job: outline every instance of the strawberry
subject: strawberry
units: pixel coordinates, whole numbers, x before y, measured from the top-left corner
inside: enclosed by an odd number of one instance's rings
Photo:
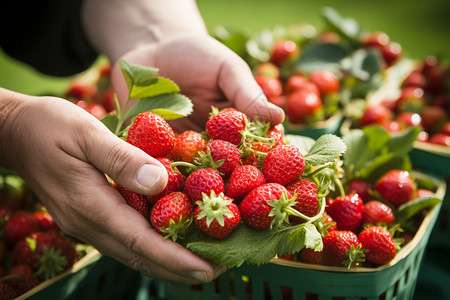
[[[372,185],[364,179],[356,178],[352,179],[349,183],[348,190],[349,193],[357,193],[361,198],[361,199],[365,202],[369,201],[371,197],[370,192],[371,188],[372,190]]]
[[[234,203],[232,199],[221,193],[217,196],[213,189],[209,196],[204,192],[202,201],[197,202],[198,205],[195,210],[194,217],[196,226],[208,235],[216,239],[224,239],[240,224],[241,218],[238,206]]]
[[[357,232],[361,226],[362,220],[362,214],[364,206],[362,199],[360,198],[358,194],[347,194],[330,200],[326,212],[333,218],[337,224],[338,229],[341,230]]]
[[[173,161],[182,161],[190,163],[194,163],[194,159],[197,155],[197,152],[203,150],[207,143],[200,133],[190,130],[189,130],[182,133],[175,138],[174,145],[172,151],[168,154],[167,158]]]
[[[191,173],[186,179],[184,188],[184,192],[188,195],[192,202],[192,203],[196,203],[198,201],[202,201],[202,193],[210,194],[213,189],[216,194],[221,194],[224,190],[224,182],[222,178],[219,173],[215,170],[211,168],[200,168]]]
[[[267,182],[273,182],[285,185],[299,178],[303,173],[305,169],[305,162],[299,148],[293,145],[279,145],[271,149],[268,153],[263,164],[263,172],[266,178]]]
[[[12,287],[13,287],[18,294],[22,294],[26,292],[36,286],[40,283],[40,279],[34,276],[34,272],[33,268],[28,265],[24,264],[16,264],[9,270],[7,276],[17,276],[21,278],[13,278],[6,280],[7,283]]]
[[[257,75],[256,77],[255,75],[255,80],[259,86],[260,86],[264,94],[270,102],[273,98],[274,99],[282,94],[283,89],[281,81],[277,78],[269,76],[263,75]]]
[[[0,281],[0,300],[12,300],[19,296],[20,294],[11,286],[9,284],[2,281]]]
[[[428,132],[433,132],[438,131],[447,120],[447,114],[445,110],[441,107],[434,105],[429,105],[424,107],[420,114],[422,118],[422,125],[424,129]]]
[[[356,234],[351,231],[336,230],[330,232],[323,240],[323,259],[325,265],[336,266],[340,266],[344,265],[349,268],[356,263],[364,261],[364,257],[363,252],[361,249],[360,242]]]
[[[290,211],[295,203],[295,200],[285,187],[277,183],[266,183],[252,190],[241,202],[239,206],[242,219],[246,224],[254,228],[261,229],[265,229],[274,227],[278,227],[285,223],[288,223],[289,216],[292,215]]]
[[[69,269],[77,262],[78,258],[78,254],[74,245],[66,236],[62,235],[53,235],[49,234],[51,235],[53,240],[52,245],[52,246],[55,251],[59,251],[60,255],[61,255],[66,258],[67,263],[65,267],[64,266],[64,270],[68,270]]]
[[[415,70],[413,70],[405,79],[402,84],[403,84],[404,87],[418,87],[423,89],[425,87],[426,83],[426,78],[424,74],[422,74],[421,70],[417,69]]]
[[[241,163],[244,165],[251,165],[257,167],[258,169],[262,169],[263,162],[265,157],[272,147],[271,144],[264,142],[257,141],[253,141],[250,145],[250,149],[251,150],[247,149],[242,153],[241,158]]]
[[[422,88],[411,86],[401,88],[401,93],[399,97],[396,101],[396,110],[399,112],[408,112],[419,113],[423,108],[425,104],[424,95],[424,91]]]
[[[176,167],[172,168],[171,165],[171,161],[167,158],[161,157],[156,159],[163,164],[167,171],[168,175],[168,181],[166,187],[159,193],[155,195],[148,195],[145,197],[148,203],[151,205],[155,204],[159,199],[173,192],[180,191],[182,190],[185,179],[184,175],[180,173]]]
[[[434,144],[445,146],[450,146],[450,135],[449,135],[442,133],[435,133],[429,137],[428,142]]]
[[[432,191],[425,189],[417,189],[416,194],[416,196],[417,198],[428,197],[432,196],[434,193]]]
[[[405,170],[393,169],[381,176],[375,184],[375,189],[383,198],[396,207],[409,201],[415,196],[415,186],[411,176],[409,172]]]
[[[383,59],[387,66],[391,66],[401,58],[403,54],[403,52],[402,48],[400,44],[395,42],[389,42],[388,44],[381,49]]]
[[[286,144],[285,140],[285,136],[284,129],[283,125],[281,123],[267,130],[266,134],[269,138],[273,138],[274,140],[274,146],[284,144]]]
[[[324,260],[323,251],[316,251],[313,249],[304,247],[299,253],[298,256],[298,260],[301,262],[310,264],[321,265],[325,265]]]
[[[55,230],[59,229],[58,225],[55,222],[53,218],[44,206],[40,205],[38,209],[33,212],[33,215],[36,219],[38,223],[40,231]]]
[[[374,31],[375,32],[370,32],[363,34],[361,38],[362,46],[366,48],[370,48],[374,47],[380,49],[384,47],[389,44],[390,40],[389,36],[385,33],[384,32]]]
[[[316,85],[315,85],[311,82],[309,82],[307,78],[301,74],[294,73],[288,77],[284,86],[284,93],[289,94],[290,94],[295,91],[300,90],[304,90],[316,93],[318,95],[319,95],[319,91]]]
[[[84,109],[84,110],[100,120],[101,119],[107,114],[107,112],[103,105],[98,103],[92,102],[87,102],[83,100],[77,100],[75,104],[80,107]]]
[[[278,66],[282,65],[284,63],[289,60],[294,59],[300,52],[300,50],[298,46],[294,41],[286,39],[282,39],[275,41],[275,42],[272,46],[270,54],[270,62]]]
[[[320,95],[323,96],[334,93],[338,92],[340,87],[339,79],[337,77],[334,73],[328,70],[317,70],[312,72],[311,72],[309,76],[309,81],[316,85],[318,88]]]
[[[150,219],[153,228],[164,236],[164,238],[172,238],[173,241],[176,241],[178,237],[183,237],[187,228],[192,223],[194,209],[191,201],[187,195],[181,192],[173,192],[158,200],[152,209]]]
[[[363,114],[359,120],[359,125],[361,128],[369,125],[376,124],[382,125],[383,124],[392,118],[392,114],[390,110],[388,110],[385,106],[377,105],[368,105],[364,110]]]
[[[13,245],[25,237],[32,233],[39,231],[39,225],[37,221],[34,217],[32,213],[25,211],[18,211],[12,215],[4,225],[4,237],[6,241],[9,245]]]
[[[306,216],[311,217],[315,216],[318,212],[319,208],[319,202],[317,194],[318,192],[317,185],[309,179],[304,178],[293,181],[285,187],[292,195],[297,194],[297,199],[296,197],[297,202],[294,206],[295,209]],[[299,223],[304,221],[300,218],[296,217],[292,217],[290,221],[293,223]]]
[[[272,63],[270,62],[264,62],[257,64],[253,70],[253,72],[255,77],[260,75],[267,76],[275,78],[279,78],[280,76],[280,71],[278,67]]]
[[[359,232],[358,238],[364,249],[369,250],[365,253],[365,257],[367,262],[379,265],[385,264],[391,261],[395,257],[396,253],[396,249],[394,240],[389,231],[380,227],[375,226],[371,226]]]
[[[241,154],[239,150],[235,144],[229,142],[224,140],[216,139],[217,140],[212,140],[207,144],[203,150],[199,152],[199,157],[195,159],[195,163],[200,166],[205,167],[210,167],[216,169],[224,178],[228,178],[235,168],[239,165]]]
[[[256,167],[251,165],[243,165],[238,167],[232,172],[227,184],[225,194],[226,195],[234,200],[234,202],[238,203],[249,193],[254,189],[261,185],[267,183],[263,173]]]
[[[144,217],[147,219],[148,213],[148,203],[145,195],[143,195],[127,189],[118,184],[119,183],[114,182],[114,187],[120,194],[124,199],[127,204],[133,208],[138,212]]]
[[[141,149],[151,156],[154,157],[163,157],[169,154],[172,150],[174,145],[175,137],[174,131],[166,121],[162,117],[155,113],[147,111],[138,115],[129,129],[126,140],[129,143]]]
[[[411,112],[402,112],[397,115],[396,120],[399,124],[407,127],[420,126],[421,126],[422,120],[420,114]]]
[[[363,225],[366,224],[371,224],[375,225],[379,224],[383,224],[388,226],[393,224],[395,220],[394,214],[391,208],[385,204],[381,202],[376,200],[372,200],[363,205],[364,207],[362,215],[362,221]]]
[[[241,112],[234,110],[228,110],[222,111],[217,114],[213,116],[208,120],[206,124],[206,128],[207,132],[212,139],[221,139],[227,141],[236,145],[240,144],[243,138],[242,131],[246,128],[248,120],[247,116]]]
[[[322,101],[319,95],[314,92],[312,92],[301,90],[297,90],[289,94],[287,101],[286,113],[288,117],[290,122],[295,123],[300,123],[312,121],[321,119],[322,107]]]

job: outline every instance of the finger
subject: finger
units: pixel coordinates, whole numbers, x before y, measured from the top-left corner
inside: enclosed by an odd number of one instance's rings
[[[229,55],[223,63],[219,76],[219,86],[229,100],[235,104],[236,108],[251,117],[258,117],[258,119],[270,122],[272,125],[276,125],[280,123],[284,120],[284,113],[282,109],[268,101],[262,90],[255,80],[249,67],[240,57],[233,55]]]

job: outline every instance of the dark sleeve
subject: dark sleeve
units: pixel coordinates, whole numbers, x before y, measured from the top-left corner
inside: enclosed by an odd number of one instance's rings
[[[53,76],[67,76],[76,74],[89,68],[98,55],[90,45],[83,31],[81,24],[81,10],[82,0],[45,0],[41,1],[1,0],[0,5],[0,10],[3,14],[0,18],[0,46],[4,52],[10,56],[31,66],[42,73]]]

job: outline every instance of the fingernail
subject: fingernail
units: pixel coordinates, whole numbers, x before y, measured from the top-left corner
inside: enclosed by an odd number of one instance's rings
[[[142,185],[148,188],[152,188],[156,182],[157,183],[160,180],[162,172],[161,168],[157,166],[149,164],[145,164],[140,167],[140,168],[137,174],[137,181]]]
[[[207,277],[205,272],[197,271],[195,271],[191,273],[191,277],[201,282],[207,282]]]

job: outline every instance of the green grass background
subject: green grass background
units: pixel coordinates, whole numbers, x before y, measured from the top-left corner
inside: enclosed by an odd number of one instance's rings
[[[270,28],[276,25],[287,25],[299,23],[309,23],[320,29],[324,24],[321,15],[321,9],[325,6],[334,7],[343,17],[352,18],[358,21],[363,29],[375,31],[384,31],[390,36],[391,40],[400,43],[406,56],[415,59],[420,59],[430,54],[442,56],[447,59],[450,57],[450,41],[449,37],[450,29],[450,0],[413,1],[409,0],[390,1],[386,0],[370,1],[347,0],[333,1],[271,0],[198,0],[197,2],[206,24],[210,30],[222,25],[235,29],[258,30],[265,28]],[[46,76],[35,71],[22,63],[12,60],[0,51],[0,86],[8,89],[31,94],[59,94],[66,89],[70,78],[57,78]]]

